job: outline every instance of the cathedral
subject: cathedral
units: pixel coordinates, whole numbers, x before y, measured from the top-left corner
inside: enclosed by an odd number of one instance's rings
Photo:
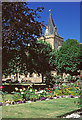
[[[57,29],[52,18],[52,16],[50,12],[48,20],[45,31],[43,36],[38,39],[44,40],[51,44],[53,50],[54,49],[59,49],[64,41],[64,38],[60,37],[57,32]]]

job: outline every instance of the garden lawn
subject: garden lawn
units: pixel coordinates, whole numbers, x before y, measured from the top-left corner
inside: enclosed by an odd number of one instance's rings
[[[77,98],[60,98],[58,99],[48,100],[36,102],[29,103],[25,103],[19,104],[8,106],[3,106],[2,109],[2,118],[57,118],[57,116],[64,114],[68,112],[70,112],[74,110],[78,109],[78,108],[77,104],[78,100]],[[76,103],[73,102],[76,101]]]

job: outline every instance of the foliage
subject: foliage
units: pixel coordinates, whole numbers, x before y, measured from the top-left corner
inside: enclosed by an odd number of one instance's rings
[[[72,75],[77,74],[77,70],[79,69],[81,60],[80,57],[81,56],[80,45],[77,41],[78,40],[69,39],[65,41],[60,49],[57,54],[56,58],[56,62],[58,71],[61,71],[63,74],[63,72],[68,73]]]
[[[12,74],[17,74],[17,73],[24,73],[27,69],[26,69],[25,62],[24,61],[26,60],[26,56],[25,53],[22,51],[22,53],[14,49],[12,51],[10,51],[9,55],[10,54],[9,56],[11,57],[9,58],[10,60],[9,61],[7,61],[8,64],[7,64],[7,68],[3,70],[4,75],[6,75],[6,76],[12,73]],[[24,54],[22,55],[22,53]],[[23,56],[21,57],[21,55]],[[13,54],[13,57],[12,54]],[[23,58],[23,57],[25,57]],[[10,59],[11,58],[11,59]],[[16,76],[17,77],[17,76]]]
[[[78,105],[76,105],[80,108],[82,108],[82,99],[81,96],[78,100]]]
[[[37,37],[40,37],[42,33],[42,26],[43,26],[40,21],[39,23],[38,17],[39,19],[39,13],[45,8],[41,7],[38,7],[38,8],[34,10],[28,7],[28,3],[26,2],[3,2],[2,9],[2,37],[3,41],[2,42],[3,46],[2,47],[2,58],[3,62],[2,67],[2,72],[5,73],[6,73],[8,69],[8,73],[11,73],[13,71],[16,72],[17,70],[18,68],[16,67],[18,63],[21,66],[19,67],[21,73],[21,71],[24,67],[25,69],[25,62],[22,62],[27,60],[26,57],[25,51],[26,51],[28,43],[30,43],[32,41],[36,41]],[[15,71],[14,66],[16,69],[16,71]],[[20,68],[21,67],[22,67],[22,69]],[[19,60],[18,58],[19,56]],[[15,62],[15,66],[14,64]],[[9,65],[10,63],[10,67]],[[15,59],[16,58],[18,59]],[[10,70],[11,69],[13,70]]]
[[[63,82],[63,79],[61,75],[56,75],[54,78],[54,83],[55,81],[58,85],[59,82]]]
[[[50,58],[49,54],[52,50],[51,46],[49,46],[51,45],[46,42],[39,40],[36,41],[38,42],[31,44],[31,46],[29,48],[30,60],[28,61],[32,61],[32,63],[30,67],[34,68],[34,71],[33,72],[41,73],[45,73],[45,69],[47,71],[48,70],[49,72],[50,67],[49,62],[49,58]]]
[[[27,52],[28,61],[27,68],[28,68],[30,73],[35,72],[39,73],[37,74],[41,73],[41,74],[46,76],[47,73],[51,73],[50,72],[54,67],[55,69],[55,61],[54,63],[55,59],[55,51],[53,51],[51,45],[45,41],[39,40],[38,40],[35,42],[30,44],[30,46]],[[51,62],[52,61],[54,62]]]
[[[50,57],[49,62],[52,66],[52,69],[55,70],[56,70],[57,66],[55,62],[56,61],[57,51],[55,49],[51,49],[53,50],[50,52]]]
[[[45,79],[46,86],[47,85],[53,85],[54,81],[54,79],[53,74],[52,76],[50,72],[47,72],[45,76],[46,76]]]
[[[75,76],[68,75],[64,78],[66,82],[75,82],[75,81],[79,82],[81,80],[80,75],[76,76]]]
[[[80,44],[80,57],[79,58],[81,59],[79,67],[80,70],[82,70],[82,66],[81,68],[82,64],[82,44]]]
[[[54,65],[55,67],[55,50],[52,50],[52,49],[51,45],[46,42],[47,41],[37,40],[37,37],[40,37],[42,32],[42,29],[43,25],[39,22],[37,18],[39,18],[39,12],[42,12],[43,8],[44,7],[40,7],[35,10],[31,9],[28,7],[28,3],[20,2],[22,3],[12,3],[6,4],[8,3],[3,3],[3,19],[2,17],[3,25],[3,46],[3,63],[2,68],[3,68],[2,72],[6,75],[7,75],[11,73],[13,74],[30,72],[30,73],[34,72],[41,73],[43,77],[46,73],[46,72],[50,72],[53,67]]]
[[[2,96],[2,100],[5,101],[5,96],[9,93],[5,91],[4,93],[1,89],[0,91],[0,95]]]

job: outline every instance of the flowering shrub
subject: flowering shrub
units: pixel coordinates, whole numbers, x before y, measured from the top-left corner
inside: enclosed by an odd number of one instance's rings
[[[55,91],[57,95],[63,95],[62,90],[57,89],[56,91]]]
[[[0,86],[0,89],[3,89],[3,86]]]
[[[51,86],[48,87],[42,90],[37,91],[37,89],[33,89],[32,86],[29,86],[26,88],[25,89],[23,85],[21,89],[20,89],[16,87],[14,92],[13,93],[13,100],[16,102],[20,102],[18,103],[24,102],[29,100],[34,101],[38,100],[53,99],[55,97],[59,98],[59,96],[63,96],[62,97],[65,95],[70,95],[72,99],[74,96],[80,96],[81,94],[80,90],[80,86],[79,77],[76,82],[72,83],[72,82],[69,84],[63,83],[61,86],[61,88],[58,87],[57,82],[56,85],[52,86],[54,87],[52,89]],[[4,99],[6,92],[5,92],[2,97],[4,98],[2,99]],[[0,89],[1,91],[3,88],[3,86],[1,86]]]
[[[72,83],[72,85],[71,83],[69,87],[63,83],[61,87],[61,89],[56,88],[58,89],[53,88],[55,87],[51,88],[50,87],[45,89],[46,90],[41,90],[37,91],[37,89],[34,89],[31,87],[29,85],[27,89],[23,87],[22,88],[22,89],[15,88],[14,97],[13,96],[14,101],[25,100],[29,100],[34,101],[40,99],[42,100],[42,98],[52,98],[59,95],[64,95],[79,96],[80,94],[80,90],[78,86],[77,85],[77,84]]]
[[[5,101],[5,96],[6,96],[6,94],[8,94],[8,92],[5,91],[5,92],[2,91],[3,88],[3,86],[0,86],[0,95],[2,95],[2,101]],[[1,96],[0,97],[1,97]]]
[[[45,97],[41,97],[41,100],[45,100],[46,98]]]

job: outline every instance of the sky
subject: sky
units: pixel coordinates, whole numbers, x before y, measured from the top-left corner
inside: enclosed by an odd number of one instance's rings
[[[48,20],[49,14],[49,9],[51,9],[51,14],[54,22],[57,28],[57,31],[59,35],[60,36],[64,38],[64,42],[65,41],[69,38],[72,39],[76,39],[79,43],[80,41],[80,2],[29,2],[29,4],[28,4],[30,8],[36,9],[38,7],[44,7],[44,9],[42,13],[40,13],[41,19],[40,17],[40,21],[44,21],[44,25],[46,26]],[[44,33],[44,28],[43,31]]]

